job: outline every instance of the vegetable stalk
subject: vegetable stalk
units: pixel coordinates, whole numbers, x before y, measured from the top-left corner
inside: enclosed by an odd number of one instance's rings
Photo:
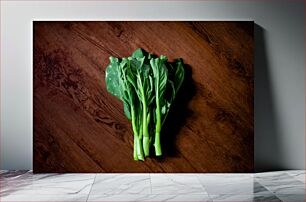
[[[143,97],[142,101],[143,107],[143,147],[144,153],[146,157],[149,156],[149,134],[147,120],[147,107],[145,99]]]
[[[161,117],[160,110],[159,101],[160,100],[156,99],[156,122],[155,135],[155,139],[154,143],[155,151],[156,156],[161,156],[162,154],[161,146],[160,141],[161,122]]]
[[[179,60],[175,63],[169,63],[167,57],[163,56],[157,57],[146,52],[141,49],[137,49],[132,55],[131,57],[119,59],[118,58],[110,57],[110,63],[106,70],[106,83],[108,92],[120,99],[123,103],[125,116],[132,122],[132,127],[134,135],[133,157],[135,161],[142,161],[149,156],[150,147],[153,141],[156,156],[161,156],[162,154],[161,136],[162,132],[162,127],[169,112],[171,104],[174,100],[179,89],[184,79],[184,72],[182,60]]]
[[[139,142],[141,142],[141,140],[138,133],[136,125],[136,122],[135,111],[133,107],[131,108],[132,118],[132,126],[134,134],[134,151],[133,156],[134,154],[134,160],[144,160],[144,158],[142,146]]]

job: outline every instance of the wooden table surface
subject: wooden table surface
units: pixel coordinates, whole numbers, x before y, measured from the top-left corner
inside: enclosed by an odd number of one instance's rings
[[[196,172],[253,172],[253,131],[253,22],[34,22],[34,76],[33,90],[34,94],[34,172]],[[126,57],[139,47],[158,55],[162,54],[168,56],[170,60],[180,57],[184,59],[186,75],[185,81],[162,130],[162,147],[164,154],[163,158],[150,157],[143,162],[133,161],[133,134],[130,123],[124,115],[122,103],[106,91],[105,72],[109,56]]]

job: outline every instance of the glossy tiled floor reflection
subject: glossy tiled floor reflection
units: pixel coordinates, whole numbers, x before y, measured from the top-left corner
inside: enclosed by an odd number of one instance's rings
[[[249,174],[34,174],[30,171],[1,171],[0,194],[0,201],[87,201],[150,201],[154,202],[161,201],[231,201],[269,201],[300,202],[305,201],[305,171],[293,170],[295,171],[283,171]]]

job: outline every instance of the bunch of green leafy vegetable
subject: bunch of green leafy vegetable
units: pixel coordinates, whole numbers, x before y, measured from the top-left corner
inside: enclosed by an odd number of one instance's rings
[[[115,96],[123,102],[125,116],[131,121],[134,135],[134,160],[144,160],[144,157],[149,156],[150,147],[153,145],[155,149],[155,156],[162,156],[161,141],[161,130],[168,114],[171,106],[183,82],[184,78],[184,69],[182,60],[178,59],[173,62],[168,62],[167,57],[162,55],[158,57],[138,48],[129,58],[119,58],[111,57],[109,58],[110,62],[106,70],[106,83],[108,92]]]

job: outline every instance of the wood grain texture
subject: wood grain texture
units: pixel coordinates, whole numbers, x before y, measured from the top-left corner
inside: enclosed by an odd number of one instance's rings
[[[253,22],[200,22],[34,22],[34,87],[34,172],[253,172]],[[164,153],[164,158],[147,158],[145,162],[133,161],[133,134],[130,123],[124,116],[122,103],[106,91],[105,72],[109,56],[128,57],[138,46],[152,53],[167,55],[170,60],[181,57],[186,65],[186,79],[169,115],[167,123],[162,130],[161,142]]]

